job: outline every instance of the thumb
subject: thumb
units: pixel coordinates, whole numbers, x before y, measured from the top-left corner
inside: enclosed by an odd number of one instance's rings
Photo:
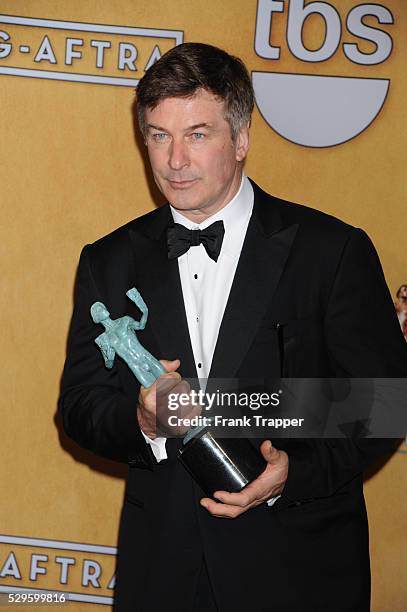
[[[171,360],[160,359],[160,362],[163,366],[167,372],[175,372],[180,366],[180,361],[179,359]]]
[[[269,463],[273,463],[277,460],[278,456],[278,450],[274,447],[273,446],[270,440],[264,440],[260,447],[260,450],[265,460]]]

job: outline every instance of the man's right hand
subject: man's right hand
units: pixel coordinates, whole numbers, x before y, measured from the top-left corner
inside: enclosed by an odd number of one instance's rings
[[[147,388],[141,386],[138,403],[137,412],[137,417],[140,427],[146,436],[154,440],[156,437],[183,436],[189,428],[188,426],[178,426],[170,427],[168,420],[169,416],[174,416],[188,419],[200,414],[203,407],[191,404],[187,406],[183,406],[174,411],[170,411],[168,407],[168,394],[182,394],[189,393],[191,389],[189,384],[186,380],[182,379],[180,374],[176,371],[180,365],[180,361],[177,359],[172,361],[164,360],[159,361],[164,367],[167,373],[161,375],[151,387]]]

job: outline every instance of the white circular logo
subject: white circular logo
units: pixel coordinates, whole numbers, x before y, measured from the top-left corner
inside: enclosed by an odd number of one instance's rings
[[[252,78],[257,106],[263,118],[274,131],[291,142],[308,147],[328,147],[341,144],[355,137],[363,131],[375,120],[384,104],[391,80],[380,78],[300,74],[277,72],[253,71]],[[305,5],[304,0],[290,0],[288,9],[286,37],[289,51],[296,58],[304,62],[326,62],[339,51],[343,28],[341,18],[335,7],[325,2],[309,2]],[[369,66],[383,63],[390,56],[393,46],[392,38],[387,32],[365,24],[364,19],[368,16],[373,17],[381,24],[394,24],[393,14],[384,6],[377,4],[362,4],[351,9],[346,18],[346,30],[354,37],[373,43],[374,51],[370,53],[363,52],[357,42],[342,43],[342,50],[346,58],[354,64]],[[285,6],[282,0],[258,0],[255,40],[255,50],[257,55],[265,59],[276,61],[280,59],[281,48],[271,44],[273,13],[284,13]],[[320,47],[315,50],[306,49],[303,39],[303,29],[306,18],[315,14],[324,21],[325,37]]]

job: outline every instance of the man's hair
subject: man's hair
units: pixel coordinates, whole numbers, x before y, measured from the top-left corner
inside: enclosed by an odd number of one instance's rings
[[[405,284],[404,284],[400,286],[396,294],[396,297],[399,298],[401,294],[401,292],[406,286],[407,288],[407,285]]]
[[[163,100],[170,97],[191,97],[200,89],[204,89],[224,101],[225,117],[231,128],[233,141],[242,127],[249,124],[254,104],[254,94],[249,74],[243,62],[238,58],[230,55],[223,50],[210,45],[199,43],[184,43],[172,49],[166,53],[154,64],[147,71],[139,83],[137,89],[137,112],[140,129],[144,137],[146,136],[145,108],[153,109]]]

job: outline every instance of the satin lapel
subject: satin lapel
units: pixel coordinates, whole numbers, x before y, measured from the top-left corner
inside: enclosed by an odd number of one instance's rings
[[[149,309],[148,325],[153,333],[162,352],[157,358],[173,359],[178,358],[181,362],[180,371],[183,377],[189,378],[197,376],[189,334],[177,259],[168,260],[167,252],[166,229],[172,218],[168,205],[153,213],[132,228],[131,233],[136,266],[137,286]]]
[[[210,378],[232,378],[236,373],[269,307],[283,271],[298,228],[297,224],[283,228],[281,217],[272,201],[263,202],[256,189],[255,204],[249,225],[220,329],[210,372]]]

